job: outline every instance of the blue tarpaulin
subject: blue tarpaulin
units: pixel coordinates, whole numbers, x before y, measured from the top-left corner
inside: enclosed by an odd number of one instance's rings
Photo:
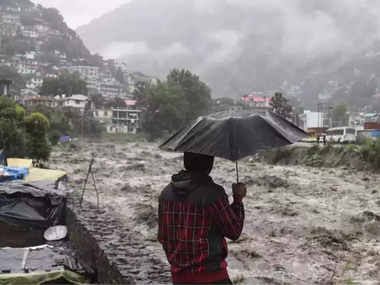
[[[20,167],[14,168],[16,167],[1,167],[0,172],[0,182],[6,181],[19,180],[24,179],[25,175],[26,177],[28,173],[28,168]]]
[[[371,132],[370,134],[372,138],[380,138],[380,130],[373,130],[375,131],[371,131]]]

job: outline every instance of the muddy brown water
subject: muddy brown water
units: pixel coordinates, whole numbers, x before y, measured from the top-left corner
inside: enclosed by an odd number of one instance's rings
[[[316,168],[300,166],[273,166],[246,159],[240,163],[241,178],[248,185],[248,194],[245,200],[246,218],[243,234],[238,241],[229,243],[229,272],[236,284],[352,284],[380,284],[380,262],[378,257],[380,253],[380,175],[341,168]],[[112,144],[106,143],[83,143],[74,150],[57,148],[51,156],[50,168],[64,169],[68,172],[71,185],[79,190],[85,176],[92,153],[96,154],[95,167],[98,188],[101,193],[101,206],[123,222],[137,234],[136,242],[151,254],[142,261],[148,269],[156,268],[155,274],[147,274],[146,280],[137,280],[142,284],[166,281],[160,278],[160,270],[165,277],[169,267],[155,264],[159,260],[161,264],[168,264],[160,245],[156,240],[157,224],[157,199],[161,190],[170,180],[170,176],[182,167],[181,155],[159,151],[156,144],[142,143]],[[231,194],[230,186],[235,180],[234,164],[217,158],[212,175],[215,181],[224,186],[228,194]],[[84,198],[94,203],[96,199],[93,191],[89,191]]]

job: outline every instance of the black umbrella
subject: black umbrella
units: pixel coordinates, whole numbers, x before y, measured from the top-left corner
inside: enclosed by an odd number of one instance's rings
[[[236,162],[237,180],[239,180],[237,160],[255,154],[259,151],[282,146],[294,143],[307,136],[305,132],[292,123],[277,114],[268,111],[265,115],[261,114],[247,112],[233,113],[217,113],[204,117],[200,117],[190,125],[180,130],[160,146],[161,149],[170,151],[189,152],[213,156],[224,158]]]

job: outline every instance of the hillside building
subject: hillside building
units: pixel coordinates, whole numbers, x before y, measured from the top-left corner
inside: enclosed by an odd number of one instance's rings
[[[317,129],[322,129],[329,128],[331,125],[330,119],[327,113],[321,112],[316,112],[306,110],[300,117],[301,121],[303,122],[303,126],[301,126],[304,130]]]
[[[96,109],[93,115],[95,119],[101,123],[110,124],[112,123],[112,119],[113,113],[112,109]]]
[[[140,130],[141,126],[141,115],[142,111],[137,109],[123,108],[112,108],[112,124],[107,127],[107,132],[112,133],[119,133],[128,134],[126,133],[136,134]]]
[[[114,81],[109,81],[100,83],[100,85],[99,92],[105,97],[121,97],[124,95],[123,88],[118,82],[113,80]]]

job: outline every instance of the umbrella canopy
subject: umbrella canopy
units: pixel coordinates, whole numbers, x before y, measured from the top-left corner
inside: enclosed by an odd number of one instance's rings
[[[232,114],[218,113],[204,117],[200,117],[191,124],[176,133],[159,147],[164,150],[183,152],[190,152],[202,154],[224,158],[232,161],[236,161],[247,156],[252,155],[262,150],[288,145],[296,142],[308,136],[305,132],[289,121],[274,113],[268,111],[265,115],[261,114],[254,114],[247,112],[243,112]]]

